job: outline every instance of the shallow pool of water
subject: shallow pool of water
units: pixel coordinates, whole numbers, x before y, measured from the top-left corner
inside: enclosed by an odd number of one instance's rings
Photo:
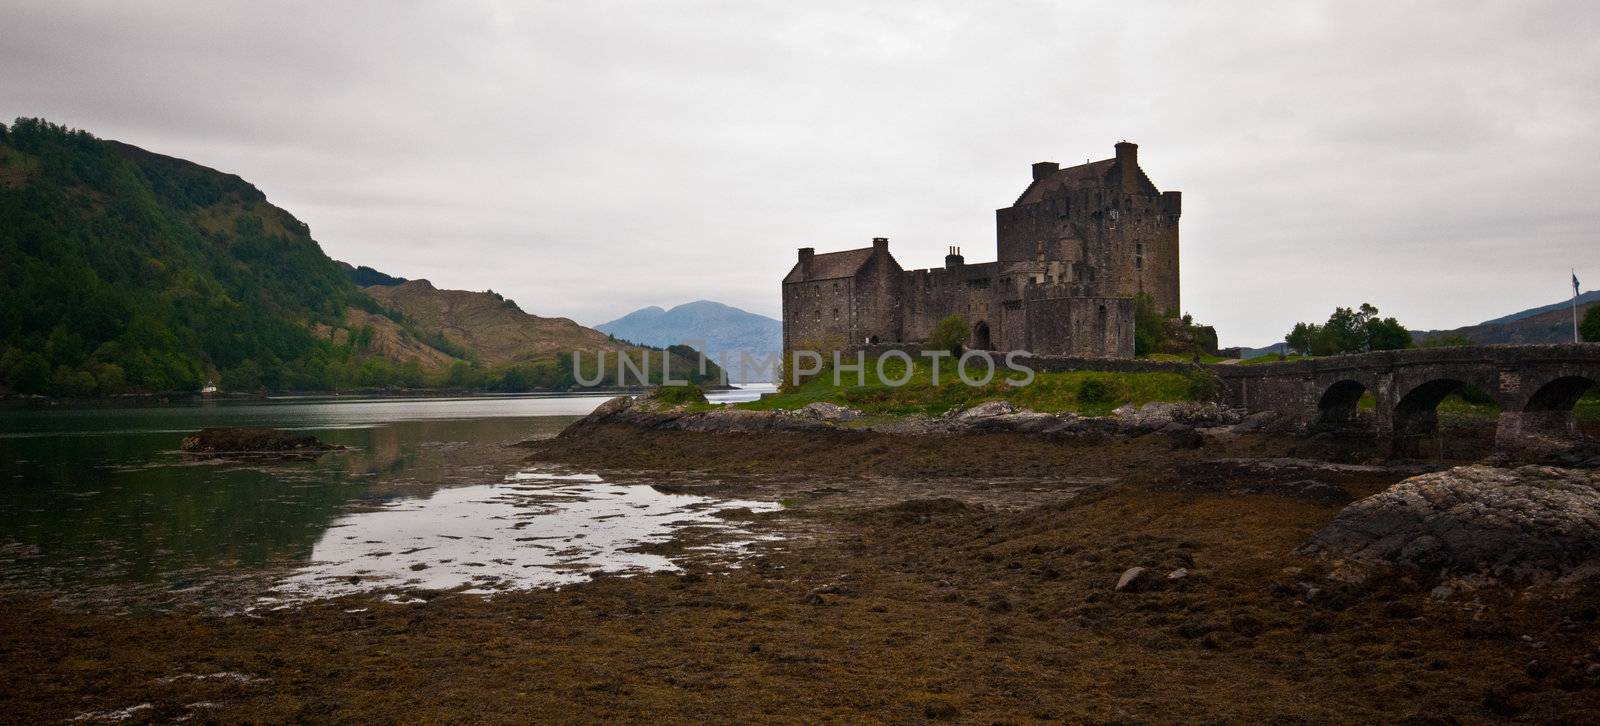
[[[647,485],[608,483],[593,475],[566,475],[535,471],[513,473],[501,483],[443,489],[423,498],[397,500],[375,511],[351,513],[335,521],[314,547],[308,563],[276,586],[269,600],[289,601],[392,589],[459,590],[481,594],[583,582],[598,574],[632,574],[679,569],[670,557],[640,549],[661,544],[691,528],[711,547],[735,553],[757,537],[719,514],[732,510],[773,511],[777,504],[662,493]]]

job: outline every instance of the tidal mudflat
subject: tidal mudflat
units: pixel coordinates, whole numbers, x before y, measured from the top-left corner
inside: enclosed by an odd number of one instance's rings
[[[14,597],[0,603],[0,658],[15,667],[0,692],[18,720],[535,721],[1017,722],[1170,720],[1460,723],[1509,717],[1553,723],[1600,711],[1600,589],[1523,586],[1440,592],[1428,577],[1400,572],[1354,581],[1340,581],[1330,564],[1294,551],[1341,513],[1344,499],[1372,495],[1437,462],[1402,466],[1326,464],[1322,443],[1289,437],[1242,436],[1226,446],[1180,447],[1164,436],[1059,440],[1024,435],[720,434],[618,429],[572,438],[535,437],[513,447],[492,480],[432,491],[454,499],[438,512],[489,511],[488,531],[523,536],[561,500],[578,502],[585,516],[562,520],[559,540],[533,540],[520,569],[575,579],[557,586],[521,589],[473,579],[479,543],[450,516],[433,518],[415,495],[377,496],[339,509],[301,553],[313,589],[356,576],[355,590],[229,616],[183,608],[125,614],[61,607],[43,598]],[[589,547],[616,512],[667,512],[658,497],[690,497],[662,519],[684,523],[673,537],[626,549],[619,573],[565,571],[561,549]],[[392,589],[395,582],[431,577],[450,589]],[[425,545],[431,539],[445,545],[390,561],[377,554]],[[1137,586],[1117,587],[1134,568],[1145,571]],[[628,524],[627,540],[653,537]]]

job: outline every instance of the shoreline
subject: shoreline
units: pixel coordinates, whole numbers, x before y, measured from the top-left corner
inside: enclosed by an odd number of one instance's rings
[[[640,395],[648,394],[655,387],[598,387],[588,388],[536,390],[520,392],[498,392],[467,389],[360,389],[332,392],[306,391],[288,391],[265,394],[235,393],[204,394],[196,393],[155,393],[121,394],[116,396],[63,398],[39,395],[0,395],[0,410],[50,408],[115,408],[126,407],[251,402],[265,403],[284,402],[327,402],[362,399],[384,399],[509,398]],[[718,393],[741,390],[738,384],[705,388],[707,392]]]
[[[1600,709],[1600,587],[1489,586],[1440,598],[1433,579],[1403,571],[1343,582],[1330,562],[1294,551],[1340,513],[1346,501],[1379,492],[1418,472],[1417,466],[1329,462],[1327,441],[1264,432],[1194,449],[1162,434],[1065,438],[1013,432],[907,435],[852,431],[711,433],[599,424],[574,435],[523,441],[505,450],[522,461],[680,493],[780,501],[780,511],[729,514],[768,536],[732,564],[708,555],[693,535],[651,549],[677,558],[683,572],[599,577],[575,586],[483,596],[417,591],[413,605],[355,595],[247,617],[218,618],[190,612],[120,616],[66,611],[39,600],[0,600],[0,658],[37,664],[0,685],[0,696],[23,720],[59,720],[136,708],[151,720],[451,720],[469,712],[481,720],[823,721],[1118,721],[1192,713],[1213,721],[1472,722],[1511,716],[1558,722]],[[1117,587],[1134,567],[1155,573],[1138,588]],[[1314,497],[1299,485],[1310,478],[1324,485]]]

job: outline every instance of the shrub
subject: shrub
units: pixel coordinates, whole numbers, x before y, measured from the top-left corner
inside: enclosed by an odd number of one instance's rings
[[[1109,386],[1103,380],[1096,378],[1085,378],[1080,385],[1077,398],[1081,404],[1096,404],[1109,403],[1114,399]]]
[[[1216,401],[1220,393],[1221,385],[1217,377],[1208,371],[1198,370],[1189,375],[1189,396],[1191,400],[1203,402]]]
[[[950,315],[937,323],[927,342],[928,346],[934,350],[948,350],[954,355],[959,356],[970,334],[966,321],[960,315]]]
[[[676,385],[672,386],[659,386],[651,393],[650,397],[657,401],[668,404],[692,404],[708,402],[702,389],[693,385]]]

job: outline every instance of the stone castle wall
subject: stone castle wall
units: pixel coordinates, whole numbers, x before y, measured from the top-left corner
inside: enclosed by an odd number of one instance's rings
[[[784,348],[864,345],[927,340],[940,320],[958,314],[969,325],[968,347],[995,350],[1027,350],[1046,355],[1122,358],[1133,357],[1134,295],[1149,294],[1159,310],[1180,312],[1178,224],[1182,200],[1178,192],[1160,193],[1137,165],[1137,145],[1124,142],[1116,145],[1116,158],[1065,169],[1049,161],[1034,165],[1034,180],[1014,205],[996,212],[997,262],[970,264],[953,248],[943,268],[903,271],[888,250],[888,240],[875,237],[872,247],[817,257],[815,267],[808,247],[783,285]]]

